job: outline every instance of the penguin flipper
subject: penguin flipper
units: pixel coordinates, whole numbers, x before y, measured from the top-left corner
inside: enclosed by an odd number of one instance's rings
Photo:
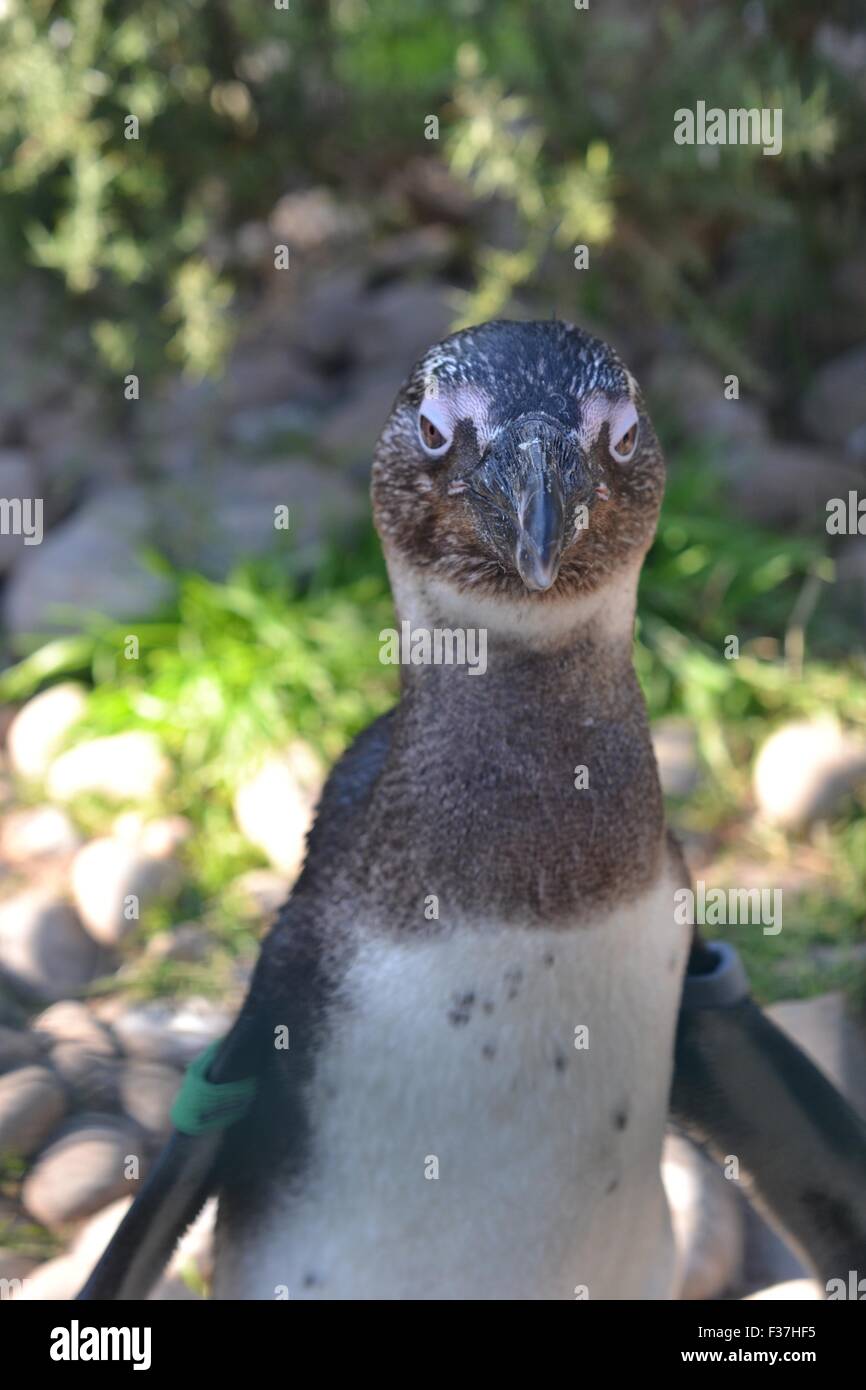
[[[804,1052],[764,1014],[748,994],[744,971],[739,967],[739,988],[724,985],[713,1000],[713,949],[696,940],[685,985],[677,1032],[671,1107],[673,1117],[691,1137],[709,1149],[720,1162],[736,1156],[751,1200],[789,1239],[825,1285],[838,1277],[847,1282],[850,1269],[866,1273],[866,1123]],[[715,955],[721,972],[730,971],[733,952],[722,950]]]
[[[219,1158],[227,1131],[216,1129],[192,1136],[175,1130],[158,1156],[143,1185],[79,1294],[76,1301],[124,1301],[145,1299],[171,1257],[177,1243],[214,1188]],[[251,1012],[242,1012],[233,1028],[223,1040],[209,1068],[208,1080],[215,1084],[240,1080],[255,1073],[260,1050],[260,1027]]]
[[[301,943],[315,935],[317,883],[328,884],[333,863],[338,861],[388,753],[392,720],[390,712],[368,725],[338,762],[327,779],[303,874],[265,942],[251,988],[240,1015],[210,1065],[209,1079],[217,1084],[255,1075],[266,1080],[268,1058],[273,1059],[272,1035],[269,1031],[269,978],[272,972],[285,978],[292,971],[298,1006],[314,991],[307,967],[297,968],[293,958],[303,953]],[[229,1161],[237,1138],[231,1129],[196,1135],[173,1133],[78,1297],[79,1301],[145,1299],[170,1258],[179,1238],[220,1183],[221,1160],[227,1148]]]

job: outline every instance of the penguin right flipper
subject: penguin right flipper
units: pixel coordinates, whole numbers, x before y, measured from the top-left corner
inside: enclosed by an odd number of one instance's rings
[[[259,1111],[267,1111],[267,1086],[274,1055],[271,998],[273,973],[293,976],[298,1009],[302,1012],[315,990],[315,880],[338,860],[355,818],[362,810],[389,750],[391,716],[389,711],[364,730],[334,767],[324,787],[319,817],[311,833],[307,862],[297,885],[266,941],[243,1009],[209,1066],[208,1079],[216,1085],[258,1075],[263,1080]],[[174,1132],[157,1159],[135,1199],[78,1296],[78,1300],[144,1300],[171,1258],[175,1245],[218,1184],[227,1154],[230,1161],[240,1137],[230,1129],[194,1135]],[[253,1127],[263,1118],[255,1113],[249,1119]],[[302,1061],[302,1048],[293,1055]]]
[[[792,1242],[826,1285],[839,1278],[847,1284],[850,1270],[866,1273],[866,1124],[814,1063],[762,1011],[749,995],[747,980],[735,952],[719,945],[707,946],[696,937],[679,1017],[671,1105],[673,1118],[722,1163],[735,1158],[751,1199]]]

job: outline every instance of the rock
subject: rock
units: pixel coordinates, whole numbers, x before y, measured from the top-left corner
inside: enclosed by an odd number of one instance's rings
[[[115,1200],[136,1191],[138,1179],[125,1176],[130,1171],[141,1170],[142,1135],[126,1122],[99,1115],[85,1115],[69,1121],[41,1153],[25,1179],[22,1192],[24,1205],[36,1221],[52,1230],[61,1230],[69,1224],[86,1218]],[[139,1164],[130,1164],[134,1157]]]
[[[92,840],[78,852],[72,864],[71,887],[73,898],[84,926],[95,940],[106,946],[115,947],[138,928],[143,916],[154,903],[173,895],[179,890],[183,880],[182,868],[173,857],[158,857],[146,854],[138,846],[111,837]]]
[[[761,1290],[748,1296],[746,1301],[753,1301],[824,1300],[824,1294],[819,1283],[815,1279],[804,1278],[789,1281]]]
[[[338,241],[345,241],[365,235],[369,232],[369,216],[363,208],[337,199],[331,189],[323,186],[302,189],[286,194],[275,204],[268,219],[272,254],[274,242],[287,245],[291,250],[310,251]]]
[[[446,163],[429,155],[412,158],[394,175],[391,184],[392,191],[407,202],[419,220],[459,225],[467,221],[473,213],[474,201],[472,189],[467,183],[457,177]]]
[[[767,1011],[773,1021],[807,1052],[814,1062],[826,1073],[855,1109],[866,1119],[866,1022],[849,1007],[842,992],[831,992],[805,1000],[782,1001],[769,1006]]]
[[[666,1137],[662,1162],[662,1177],[671,1212],[672,1224],[681,1267],[681,1282],[678,1297],[684,1300],[702,1300],[719,1298],[735,1286],[740,1276],[743,1256],[743,1208],[733,1183],[725,1179],[720,1169],[687,1140],[670,1132]]]
[[[4,599],[5,625],[12,634],[46,633],[79,629],[83,614],[95,612],[118,621],[151,616],[170,596],[171,584],[144,566],[137,553],[152,540],[152,509],[143,490],[130,487],[116,487],[91,499],[69,518],[54,528],[39,546],[32,547],[21,557],[10,579]]]
[[[31,889],[4,900],[0,906],[0,970],[6,973],[16,987],[28,994],[44,1000],[56,1000],[76,996],[105,968],[105,959],[90,936],[85,932],[74,910],[47,890]]]
[[[31,462],[26,454],[18,450],[0,449],[0,498],[22,503],[21,519],[29,534],[8,532],[0,535],[0,574],[5,574],[30,550],[38,545],[45,524],[44,513],[44,499],[39,498],[37,482]]]
[[[230,441],[241,446],[245,449],[262,451],[270,446],[272,451],[282,437],[301,434],[308,436],[312,435],[317,416],[307,403],[290,401],[270,406],[239,410],[230,417],[227,426],[227,434]]]
[[[841,462],[833,455],[811,446],[789,444],[767,443],[759,446],[748,444],[719,456],[719,466],[725,477],[730,500],[735,510],[759,525],[777,529],[802,524],[824,536],[826,532],[828,500],[835,497],[847,498],[849,490],[862,487],[862,478],[856,469]]]
[[[254,775],[238,787],[234,799],[235,818],[244,837],[263,852],[275,868],[293,878],[298,873],[304,858],[307,833],[312,822],[313,810],[320,786],[320,776],[317,765],[303,745],[296,745],[283,755],[272,755],[265,760]]]
[[[844,447],[855,457],[866,457],[866,344],[861,344],[826,363],[815,375],[804,397],[802,411],[804,423],[814,437],[830,445]]]
[[[38,1037],[29,1032],[0,1025],[0,1074],[41,1061],[44,1054],[45,1048]]]
[[[724,397],[725,373],[690,355],[673,352],[659,353],[644,383],[646,394],[652,403],[670,411],[688,434],[704,441],[713,440],[718,443],[763,444],[767,439],[767,427],[762,407],[747,398],[728,400]]]
[[[73,853],[81,843],[81,837],[64,809],[48,804],[11,811],[5,815],[0,826],[0,853],[7,862],[19,864],[35,859],[61,857]]]
[[[80,795],[88,793],[119,801],[145,801],[158,797],[164,790],[172,775],[171,765],[161,750],[157,737],[149,732],[135,730],[82,742],[63,753],[51,764],[47,778],[48,791],[59,801],[69,801]]]
[[[44,1262],[34,1268],[22,1282],[21,1290],[13,1295],[14,1300],[27,1301],[68,1301],[74,1299],[85,1281],[89,1270],[84,1270],[77,1260],[66,1254]]]
[[[26,1301],[71,1300],[77,1296],[129,1208],[132,1198],[126,1197],[113,1202],[83,1224],[69,1247],[68,1253],[40,1265],[26,1281],[21,1297]]]
[[[295,348],[302,360],[310,360],[323,367],[343,366],[353,358],[355,338],[363,331],[365,276],[363,271],[355,267],[329,269],[329,274],[312,279],[297,310],[294,325]]]
[[[237,894],[244,908],[251,915],[260,919],[267,919],[277,911],[287,899],[292,885],[291,877],[269,869],[254,869],[246,872],[237,878],[231,885],[232,895]]]
[[[412,274],[435,274],[442,271],[457,251],[457,239],[453,229],[441,224],[429,224],[402,231],[377,241],[370,248],[370,271],[375,278],[390,278]]]
[[[275,351],[272,333],[257,340],[237,343],[230,358],[226,375],[227,405],[233,413],[232,419],[237,423],[238,413],[257,412],[265,408],[278,408],[290,403],[295,410],[304,409],[309,413],[311,407],[321,404],[327,397],[327,391],[320,377],[311,371],[303,359],[285,349]],[[243,443],[258,443],[241,431],[238,436]]]
[[[113,1029],[127,1055],[133,1058],[184,1068],[207,1046],[228,1031],[233,1021],[230,1014],[204,999],[192,998],[179,1004],[158,1000],[124,1006],[113,1020]]]
[[[325,452],[350,461],[361,460],[368,462],[371,458],[378,438],[393,406],[401,381],[401,374],[389,368],[369,370],[356,379],[351,395],[329,415],[318,435],[318,443]]]
[[[119,1107],[152,1139],[162,1141],[167,1137],[171,1129],[170,1110],[182,1082],[182,1075],[176,1068],[157,1063],[136,1061],[127,1063],[121,1068],[118,1079],[118,1095]]]
[[[53,1043],[75,1043],[83,1045],[92,1053],[108,1057],[117,1056],[118,1049],[109,1029],[94,1016],[84,1003],[70,1000],[64,1000],[51,1006],[32,1021],[31,1027],[37,1036]]]
[[[64,1116],[66,1109],[66,1099],[62,1086],[48,1068],[37,1066],[25,1066],[0,1077],[0,1154],[27,1157],[39,1149]]]
[[[86,712],[87,694],[84,686],[71,682],[64,682],[50,687],[30,699],[18,712],[11,723],[7,737],[8,754],[13,771],[22,778],[37,781],[43,778],[69,732]]]
[[[834,720],[828,718],[786,724],[771,735],[759,750],[753,773],[753,789],[759,811],[766,820],[783,828],[798,829],[833,813],[844,799],[866,775],[866,743],[843,730]]]
[[[695,790],[700,780],[700,768],[696,732],[688,720],[672,718],[655,722],[652,727],[652,740],[663,790],[666,796],[686,797]]]
[[[119,1062],[116,1057],[91,1051],[86,1044],[69,1041],[55,1044],[50,1053],[51,1065],[70,1095],[75,1108],[103,1112],[109,1112],[118,1109],[118,1084]]]
[[[451,287],[427,281],[406,280],[390,282],[376,292],[368,294],[363,302],[364,320],[355,345],[359,363],[366,368],[386,363],[393,367],[400,380],[429,347],[446,336],[450,330],[455,316],[455,307],[449,301],[453,291]]]
[[[311,568],[318,559],[323,543],[333,535],[343,535],[359,523],[366,511],[367,502],[359,487],[331,468],[295,458],[257,464],[227,465],[206,478],[196,478],[194,486],[165,495],[165,520],[163,543],[168,554],[215,579],[224,578],[241,560],[270,553],[288,555],[295,566]],[[288,527],[277,529],[275,521],[285,515],[276,508],[288,508]]]
[[[24,1282],[28,1277],[38,1266],[38,1261],[17,1251],[5,1248],[0,1248],[0,1288],[5,1291],[0,1294],[0,1298],[19,1297],[23,1291]]]

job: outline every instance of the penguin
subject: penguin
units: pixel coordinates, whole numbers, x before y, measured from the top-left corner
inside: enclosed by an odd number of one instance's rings
[[[760,1195],[825,1272],[866,1251],[865,1127],[817,1071],[756,1009],[736,959],[703,943],[675,911],[676,893],[691,884],[681,851],[667,828],[645,705],[631,659],[638,585],[665,489],[663,455],[636,380],[609,346],[570,323],[495,321],[454,334],[422,356],[401,388],[374,455],[371,496],[400,624],[412,635],[446,634],[440,643],[420,641],[402,668],[399,704],[360,735],[327,779],[298,883],[264,943],[243,1009],[209,1073],[215,1082],[255,1071],[259,1089],[244,1122],[203,1141],[177,1134],[80,1297],[140,1297],[208,1191],[219,1193],[213,1297],[224,1300],[643,1300],[672,1298],[677,1284],[676,1256],[659,1163],[670,1103],[677,1119],[722,1153],[742,1148]],[[835,1195],[818,1191],[813,1163],[822,1161]],[[740,1092],[751,1067],[765,1104]]]

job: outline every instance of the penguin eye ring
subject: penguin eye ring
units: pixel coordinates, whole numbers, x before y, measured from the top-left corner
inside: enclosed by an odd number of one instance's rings
[[[434,457],[442,455],[450,445],[451,439],[451,434],[440,412],[435,411],[426,403],[418,415],[418,433],[422,446],[427,454]]]
[[[636,413],[632,409],[619,425],[619,437],[610,443],[610,454],[616,462],[623,463],[629,462],[634,455],[638,439],[638,421]],[[622,425],[627,426],[622,430]]]

